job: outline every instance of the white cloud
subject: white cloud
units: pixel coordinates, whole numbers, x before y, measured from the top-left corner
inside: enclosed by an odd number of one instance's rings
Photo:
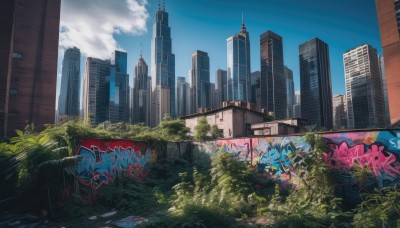
[[[105,59],[109,58],[111,54],[114,50],[122,50],[112,35],[122,33],[134,35],[140,35],[147,32],[146,23],[149,16],[146,8],[147,0],[62,0],[61,13],[60,36],[60,43],[61,53],[66,48],[75,46],[78,47],[83,55]]]

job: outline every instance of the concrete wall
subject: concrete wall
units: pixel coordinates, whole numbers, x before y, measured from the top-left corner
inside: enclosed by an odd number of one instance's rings
[[[322,159],[333,169],[340,171],[341,175],[350,176],[356,165],[369,166],[373,173],[374,179],[368,183],[372,186],[377,186],[381,187],[394,184],[400,184],[400,130],[383,130],[381,131],[347,132],[339,133],[323,134],[323,138],[329,150],[326,151]],[[299,159],[303,155],[310,152],[311,148],[303,136],[288,136],[284,137],[243,138],[235,139],[227,139],[215,141],[215,147],[207,147],[200,143],[194,144],[201,149],[205,149],[204,152],[214,155],[219,150],[239,155],[239,159],[250,162],[257,170],[260,175],[270,176],[283,184],[299,184],[293,167],[294,161]]]
[[[257,170],[258,175],[275,179],[280,186],[300,185],[294,168],[295,162],[301,161],[303,156],[312,150],[303,136],[286,136],[284,137],[267,137],[226,139],[204,142],[177,142],[161,143],[150,147],[146,143],[128,140],[81,139],[79,147],[75,154],[79,156],[76,168],[78,173],[77,178],[81,186],[91,188],[91,196],[81,195],[88,202],[92,201],[101,186],[112,184],[118,175],[124,174],[141,179],[146,177],[152,166],[162,159],[185,159],[191,162],[196,162],[205,157],[214,156],[220,151],[229,153],[238,157],[239,161],[248,162]],[[323,134],[323,138],[329,150],[324,153],[323,159],[329,167],[338,171],[342,184],[344,194],[350,197],[359,197],[359,191],[352,180],[351,175],[356,164],[370,167],[374,176],[367,184],[371,187],[382,187],[395,184],[400,185],[400,130],[382,130],[380,131],[348,132]]]

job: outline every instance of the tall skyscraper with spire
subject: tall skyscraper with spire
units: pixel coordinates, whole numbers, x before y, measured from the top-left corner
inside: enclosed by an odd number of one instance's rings
[[[150,112],[149,108],[150,98],[150,86],[148,74],[148,66],[145,61],[142,57],[142,53],[140,51],[140,57],[135,67],[134,77],[133,102],[132,108],[133,120],[134,123],[143,123],[149,126],[150,122]]]
[[[251,100],[251,81],[250,58],[250,40],[249,35],[244,24],[243,15],[242,18],[242,23],[241,30],[239,33],[232,36],[227,39],[227,100],[229,101],[240,100],[250,102]]]
[[[160,4],[156,15],[156,20],[153,26],[153,34],[151,52],[151,71],[153,88],[152,95],[151,126],[157,126],[165,114],[170,114],[171,118],[176,116],[176,112],[175,79],[175,56],[172,52],[172,48],[171,29],[168,24],[168,14],[165,10],[165,6],[163,2],[163,8]]]

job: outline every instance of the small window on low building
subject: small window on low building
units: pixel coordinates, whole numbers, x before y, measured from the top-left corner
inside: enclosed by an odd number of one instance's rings
[[[17,95],[18,94],[18,90],[14,88],[11,88],[10,90],[10,94],[13,95]]]
[[[13,57],[15,59],[23,59],[23,54],[19,52],[13,52],[12,58]]]

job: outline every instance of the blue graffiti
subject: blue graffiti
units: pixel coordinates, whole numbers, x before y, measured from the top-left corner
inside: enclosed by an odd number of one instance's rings
[[[109,149],[106,151],[99,151],[97,147],[93,147],[90,149],[85,147],[81,147],[78,152],[78,161],[76,167],[78,174],[78,178],[81,183],[85,185],[90,185],[97,189],[103,185],[112,183],[118,175],[124,172],[128,175],[140,178],[144,177],[150,171],[152,159],[151,150],[147,149],[140,151],[135,151],[131,148],[123,148],[117,147],[113,150]]]

